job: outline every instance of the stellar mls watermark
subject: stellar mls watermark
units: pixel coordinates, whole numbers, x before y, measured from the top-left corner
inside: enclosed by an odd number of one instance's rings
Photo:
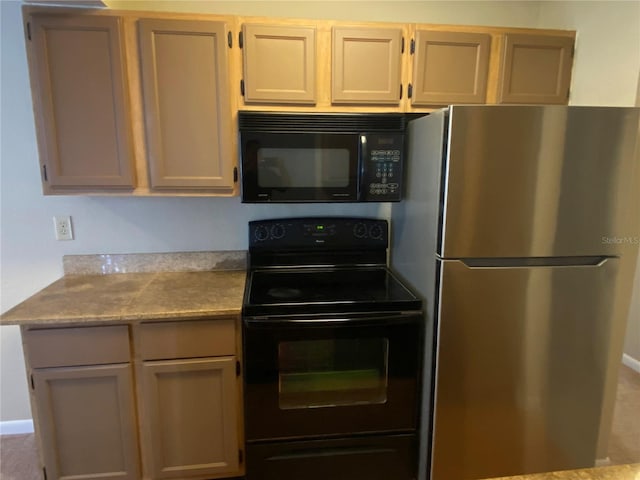
[[[602,244],[614,244],[621,245],[619,244],[634,245],[640,245],[640,236],[602,236]]]

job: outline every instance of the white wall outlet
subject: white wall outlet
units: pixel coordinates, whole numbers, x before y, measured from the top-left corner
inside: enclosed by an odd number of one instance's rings
[[[73,240],[73,233],[71,221],[71,216],[54,216],[53,219],[54,220],[55,236],[56,240]]]

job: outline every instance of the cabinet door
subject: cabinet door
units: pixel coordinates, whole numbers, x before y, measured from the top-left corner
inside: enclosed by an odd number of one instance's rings
[[[416,33],[414,59],[412,105],[445,105],[455,103],[485,103],[491,40],[490,35],[477,33],[419,30]]]
[[[47,473],[47,478],[76,480],[93,479],[139,479],[139,474],[131,366],[124,364],[100,366],[34,369],[33,375],[39,432],[41,437],[42,452]]]
[[[244,92],[244,98],[247,103],[285,103],[316,104],[316,28],[309,26],[293,26],[244,24],[243,28]]]
[[[143,363],[142,425],[144,438],[143,453],[150,463],[150,473],[152,479],[181,478],[194,476],[219,477],[232,476],[239,471],[237,402],[235,364],[235,357],[230,356],[193,360],[175,360],[147,362]]]
[[[507,34],[504,38],[504,45],[499,84],[498,103],[527,103],[550,104],[568,104],[574,41],[572,37],[542,36],[515,34]]]
[[[30,49],[32,85],[41,161],[44,170],[45,191],[63,188],[91,187],[134,188],[134,170],[125,73],[121,21],[118,17],[67,15],[35,15],[30,19],[31,41],[27,43]]]
[[[333,27],[332,61],[332,103],[379,104],[389,104],[398,105],[400,100],[402,51],[402,29],[377,28]]]
[[[222,22],[152,19],[142,19],[139,23],[144,108],[151,186],[158,189],[167,188],[233,189],[233,159],[231,117],[228,83],[228,63],[226,25]]]

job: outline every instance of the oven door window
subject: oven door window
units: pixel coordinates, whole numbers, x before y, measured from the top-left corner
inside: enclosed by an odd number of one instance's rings
[[[388,366],[388,357],[389,343],[387,338],[359,338],[354,339],[329,339],[280,342],[278,350],[279,372],[279,408],[284,410],[354,405],[379,404],[387,402]]]

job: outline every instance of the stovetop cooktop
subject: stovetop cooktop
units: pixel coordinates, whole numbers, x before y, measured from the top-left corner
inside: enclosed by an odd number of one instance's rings
[[[318,269],[314,268],[261,270],[251,272],[243,310],[245,315],[270,315],[296,313],[351,312],[355,311],[368,312],[401,311],[420,310],[422,302],[385,267],[338,268]]]
[[[386,268],[388,240],[388,225],[386,220],[357,217],[304,217],[251,221],[249,225],[249,270],[242,315],[255,317],[285,315],[339,314],[349,312],[374,313],[420,311],[423,303]]]

